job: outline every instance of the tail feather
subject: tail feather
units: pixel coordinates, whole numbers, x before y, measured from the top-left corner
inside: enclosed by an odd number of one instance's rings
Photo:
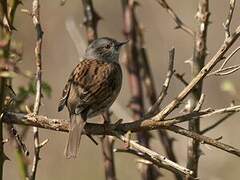
[[[77,154],[79,150],[79,148],[82,132],[86,123],[86,121],[82,119],[82,117],[78,115],[74,115],[74,117],[70,119],[70,123],[69,136],[67,144],[65,150],[64,154],[66,157],[67,158],[76,158]]]

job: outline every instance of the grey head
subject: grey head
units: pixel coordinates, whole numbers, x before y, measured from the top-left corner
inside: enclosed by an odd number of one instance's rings
[[[96,59],[110,62],[114,61],[118,62],[119,57],[119,53],[122,46],[128,42],[119,42],[114,39],[106,37],[102,37],[95,40],[90,44],[86,50],[84,57],[87,59]]]

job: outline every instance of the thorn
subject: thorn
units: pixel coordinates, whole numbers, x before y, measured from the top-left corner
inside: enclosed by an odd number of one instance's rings
[[[204,151],[199,148],[198,152],[199,156],[205,155]]]
[[[98,145],[97,141],[89,134],[86,134],[92,141],[95,145]]]
[[[10,158],[4,153],[3,154],[3,159],[4,161],[9,160],[10,162]]]
[[[148,165],[152,165],[153,163],[147,160],[141,158],[140,160],[139,158],[137,159],[136,160],[137,163],[142,163]]]
[[[173,28],[176,30],[180,28],[181,27],[178,25]]]
[[[10,140],[8,139],[3,139],[2,142],[4,144],[8,142]]]
[[[113,130],[116,130],[121,123],[122,123],[123,119],[120,119],[114,123],[113,126]]]
[[[223,137],[224,136],[220,136],[214,139],[217,141],[218,141],[222,139]]]
[[[27,15],[32,16],[32,12],[30,10],[26,9],[21,9],[21,12],[26,14]]]
[[[46,145],[48,143],[49,139],[45,139],[43,142],[38,145],[38,147],[39,149]]]
[[[29,107],[28,107],[26,104],[25,109],[28,114],[32,114],[32,113]]]

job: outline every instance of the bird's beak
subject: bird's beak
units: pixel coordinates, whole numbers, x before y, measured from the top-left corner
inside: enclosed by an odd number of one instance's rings
[[[118,44],[116,46],[117,50],[118,49],[129,42],[129,40],[122,42],[118,42]]]

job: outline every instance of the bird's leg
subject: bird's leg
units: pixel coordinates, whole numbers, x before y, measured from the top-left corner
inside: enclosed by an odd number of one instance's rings
[[[108,113],[107,115],[107,113],[109,112],[104,112],[106,113],[101,114],[103,120],[104,132],[106,130],[109,123]],[[105,136],[104,134],[102,138],[106,137]]]

